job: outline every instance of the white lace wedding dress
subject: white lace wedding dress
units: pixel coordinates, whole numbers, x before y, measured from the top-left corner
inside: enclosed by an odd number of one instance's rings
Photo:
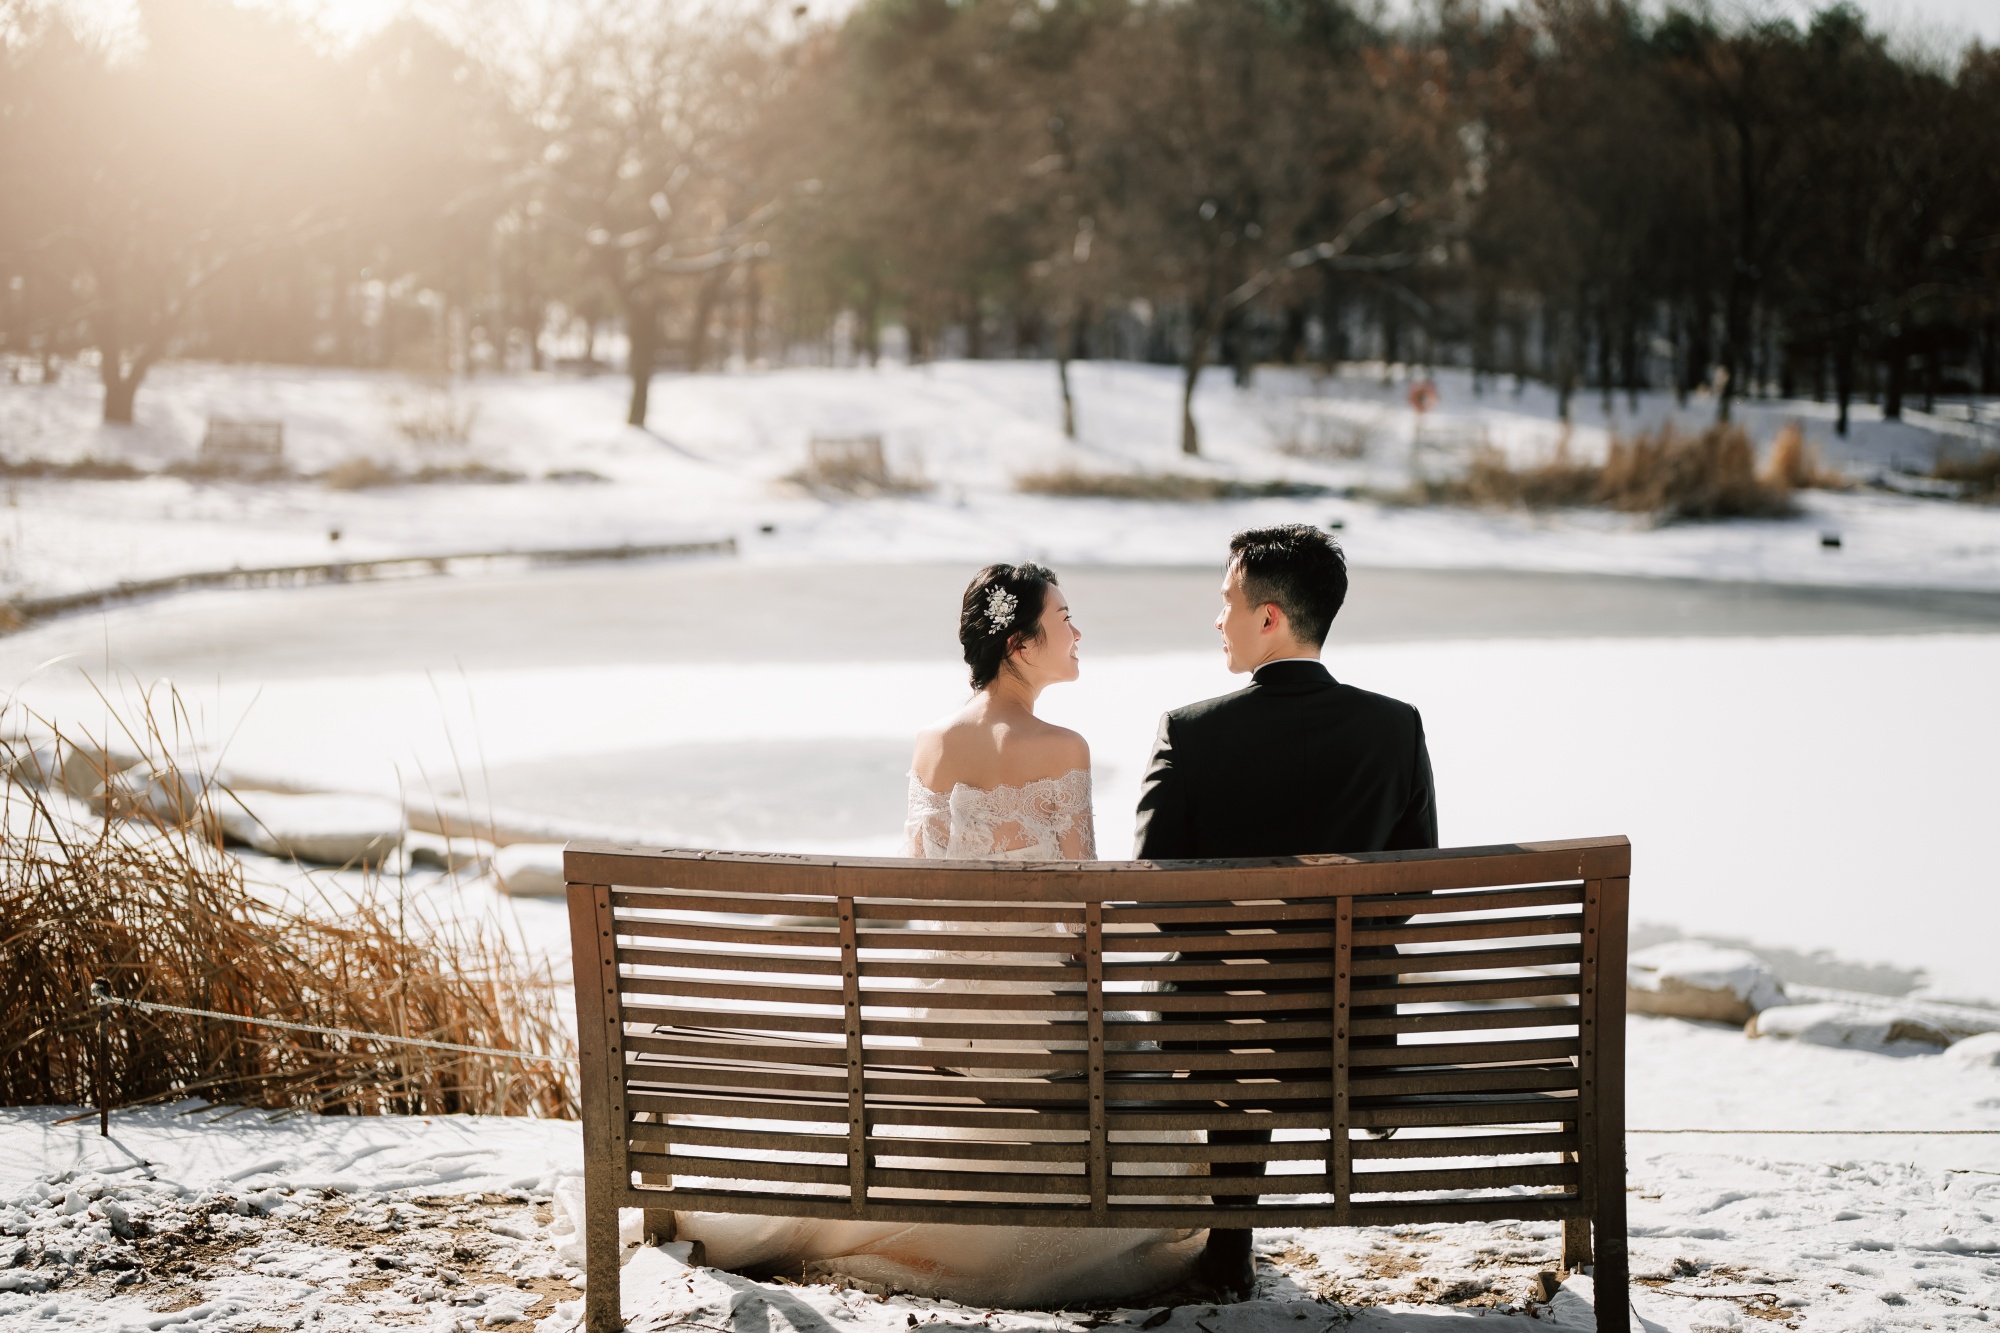
[[[1186,1275],[1199,1252],[1202,1232],[883,1223],[683,1213],[676,1220],[681,1238],[702,1240],[709,1264],[728,1269],[827,1280],[840,1278],[972,1304],[1044,1305],[1134,1298],[1172,1284]],[[1089,860],[1095,856],[1089,771],[1079,768],[1056,778],[986,790],[959,784],[948,793],[933,792],[910,775],[905,854],[928,859]],[[1068,955],[1007,955],[960,947],[939,951],[955,960],[1015,962]],[[1024,927],[937,922],[936,928],[959,937],[998,930],[1017,935]],[[988,1011],[983,1015],[997,1021],[1043,1018],[1046,1012]],[[1005,992],[1010,982],[971,983]]]

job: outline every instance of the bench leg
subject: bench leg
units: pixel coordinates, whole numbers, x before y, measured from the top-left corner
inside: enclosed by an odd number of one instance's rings
[[[1567,1218],[1562,1221],[1562,1248],[1561,1269],[1564,1274],[1575,1274],[1592,1263],[1591,1222],[1589,1218]]]
[[[623,1326],[620,1294],[621,1251],[617,1209],[608,1189],[590,1187],[594,1183],[587,1175],[584,1228],[586,1256],[586,1276],[584,1333],[617,1333]]]
[[[649,1209],[642,1212],[642,1235],[644,1243],[650,1245],[675,1241],[677,1232],[676,1213],[671,1209]]]
[[[1629,1258],[1627,1239],[1626,1199],[1622,1187],[1607,1198],[1601,1194],[1595,1225],[1595,1259],[1593,1281],[1598,1333],[1628,1333],[1630,1326]]]

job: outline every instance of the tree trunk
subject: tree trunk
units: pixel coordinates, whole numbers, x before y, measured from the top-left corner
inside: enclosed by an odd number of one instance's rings
[[[1614,414],[1614,380],[1611,323],[1607,308],[1600,308],[1597,321],[1598,378],[1600,382],[1601,412],[1608,425]]]
[[[100,361],[100,378],[104,392],[102,418],[106,424],[129,425],[133,422],[136,395],[152,359],[143,351],[127,360],[118,331],[116,315],[106,318],[98,333],[97,344]]]
[[[1063,430],[1066,438],[1074,440],[1077,434],[1073,392],[1069,372],[1070,361],[1079,357],[1084,349],[1083,331],[1088,319],[1089,305],[1086,301],[1073,308],[1061,328],[1057,331],[1056,344],[1057,365],[1063,410]]]
[[[1644,382],[1639,345],[1638,320],[1629,310],[1623,320],[1621,338],[1621,351],[1622,371],[1627,397],[1629,413],[1636,417],[1640,408],[1639,395]]]
[[[1223,338],[1226,359],[1231,367],[1234,386],[1239,389],[1251,388],[1254,371],[1250,334],[1245,310],[1240,307],[1230,313],[1225,321]]]
[[[1322,343],[1320,350],[1321,365],[1325,374],[1333,375],[1343,358],[1341,309],[1334,271],[1330,266],[1321,265],[1320,315]]]
[[[1276,358],[1285,365],[1295,365],[1301,360],[1306,340],[1307,311],[1303,302],[1294,301],[1287,304]]]
[[[628,355],[628,369],[631,385],[628,425],[645,428],[648,409],[650,384],[657,356],[659,328],[657,310],[650,300],[631,299],[627,302],[626,319],[629,346]]]
[[[1837,405],[1836,435],[1844,438],[1848,433],[1849,411],[1854,385],[1854,334],[1849,330],[1841,334],[1835,351],[1834,374]]]
[[[133,421],[136,395],[143,373],[143,369],[136,369],[130,373],[121,375],[115,368],[116,357],[106,356],[102,378],[104,387],[103,420],[106,424],[130,425]]]
[[[880,285],[872,276],[867,284],[865,301],[860,316],[863,347],[871,370],[879,365],[880,347]]]
[[[1907,353],[1899,336],[1891,342],[1886,368],[1887,375],[1882,410],[1885,419],[1896,420],[1901,419],[1907,357]]]
[[[718,269],[704,277],[698,289],[696,305],[689,334],[687,357],[688,373],[698,373],[705,369],[708,353],[709,333],[721,284],[727,273],[727,269]]]
[[[763,305],[759,265],[753,260],[746,266],[743,299],[744,310],[743,323],[743,352],[745,363],[753,367],[759,362],[761,350],[761,317]]]
[[[1192,401],[1202,366],[1202,359],[1191,355],[1184,367],[1182,402],[1183,413],[1182,418],[1181,451],[1185,456],[1199,455],[1199,441],[1198,430],[1192,410]]]
[[[1201,372],[1204,367],[1220,321],[1213,316],[1203,314],[1191,320],[1189,347],[1183,366],[1182,421],[1181,450],[1185,456],[1199,455],[1199,435],[1192,409],[1193,398]]]

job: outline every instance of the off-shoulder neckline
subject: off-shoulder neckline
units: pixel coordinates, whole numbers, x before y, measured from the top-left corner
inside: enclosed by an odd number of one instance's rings
[[[981,788],[964,783],[955,783],[949,792],[939,792],[930,788],[919,779],[912,769],[906,775],[911,782],[930,796],[947,800],[961,789],[984,795],[990,795],[1002,792],[1019,792],[1042,786],[1067,782],[1078,774],[1088,775],[1090,771],[1086,766],[1068,770],[1057,776],[1032,780],[1021,784],[1000,784],[993,788]]]

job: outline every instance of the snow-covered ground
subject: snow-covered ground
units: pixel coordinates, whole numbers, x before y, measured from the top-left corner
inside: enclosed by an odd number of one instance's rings
[[[544,1333],[574,1327],[580,1276],[569,1218],[582,1151],[574,1123],[519,1120],[182,1115],[180,1107],[116,1113],[110,1141],[98,1139],[94,1115],[63,1126],[59,1109],[0,1110],[0,1329],[471,1329],[530,1320]],[[1635,1129],[1986,1130],[1986,1136],[1632,1136],[1630,1167],[1635,1308],[1644,1333],[1728,1333],[1770,1322],[1801,1330],[1982,1329],[2000,1318],[2000,1075],[1937,1056],[1898,1057],[1747,1038],[1731,1028],[1637,1017],[1630,1021],[1630,1118]],[[1546,1223],[1259,1232],[1259,1299],[1241,1305],[1006,1313],[820,1285],[766,1284],[684,1266],[662,1251],[643,1251],[625,1268],[624,1301],[634,1329],[699,1328],[736,1333],[898,1333],[914,1325],[1058,1333],[1140,1326],[1175,1333],[1314,1333],[1350,1325],[1363,1333],[1449,1333],[1473,1320],[1490,1333],[1591,1325],[1586,1280],[1544,1305],[1534,1279],[1559,1265],[1558,1229]]]
[[[746,559],[780,562],[974,560],[1024,554],[1071,562],[1208,563],[1231,531],[1257,522],[1341,520],[1355,562],[1383,566],[1515,568],[1847,584],[2000,589],[2000,509],[1865,493],[1810,493],[1794,520],[1657,527],[1631,517],[1587,512],[1535,515],[1404,508],[1332,497],[1191,504],[1088,500],[1017,493],[1018,476],[1067,468],[1157,471],[1394,490],[1408,483],[1418,422],[1401,385],[1360,367],[1331,380],[1266,369],[1246,392],[1212,371],[1197,396],[1206,456],[1187,460],[1177,452],[1178,389],[1172,367],[1086,362],[1074,367],[1082,438],[1063,441],[1053,370],[1047,362],[987,362],[656,377],[649,431],[623,428],[623,379],[513,375],[433,391],[398,375],[180,363],[157,368],[141,395],[137,426],[113,429],[97,423],[97,387],[76,367],[58,385],[0,384],[0,454],[11,460],[122,460],[155,475],[127,481],[11,479],[0,515],[0,601],[171,573],[448,551],[588,546],[736,535]],[[289,465],[312,475],[364,458],[407,473],[475,464],[521,475],[519,484],[428,484],[342,492],[316,482],[197,482],[156,473],[193,459],[208,415],[282,419]],[[1862,406],[1847,439],[1835,438],[1827,404],[1748,402],[1737,414],[1763,445],[1793,417],[1829,458],[1858,476],[1929,463],[1942,442],[1963,448],[1980,442],[1971,426],[1915,412],[1895,423]],[[1489,442],[1523,459],[1551,454],[1563,433],[1544,387],[1474,393],[1466,376],[1444,373],[1441,404],[1421,426],[1428,439]],[[803,466],[809,436],[880,434],[892,469],[930,486],[921,494],[862,499],[815,497],[781,480]],[[1578,399],[1569,446],[1578,457],[1600,452],[1609,432],[1644,428],[1677,413],[1671,394],[1650,393],[1633,414],[1621,394],[1608,421],[1594,396]],[[399,418],[473,412],[468,444],[416,444],[399,433]],[[1677,417],[1691,427],[1710,419],[1713,406],[1695,399]],[[1820,545],[1824,531],[1843,535],[1838,551]]]

